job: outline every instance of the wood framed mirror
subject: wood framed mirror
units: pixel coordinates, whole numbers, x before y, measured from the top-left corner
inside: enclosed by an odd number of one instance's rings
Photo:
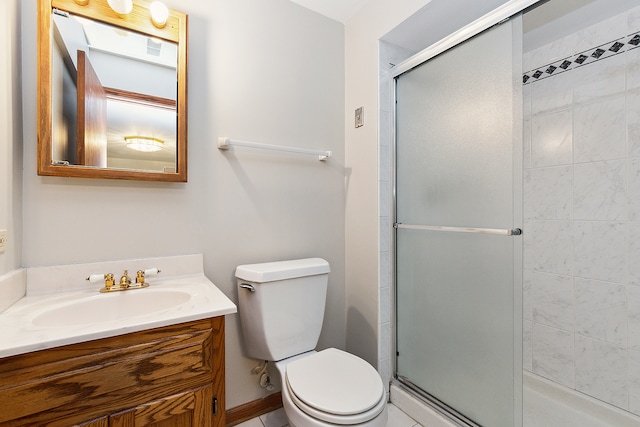
[[[46,176],[76,177],[178,182],[187,182],[187,15],[169,8],[166,23],[151,21],[151,1],[133,0],[131,11],[125,15],[114,11],[107,0],[38,0],[38,115],[38,174]]]

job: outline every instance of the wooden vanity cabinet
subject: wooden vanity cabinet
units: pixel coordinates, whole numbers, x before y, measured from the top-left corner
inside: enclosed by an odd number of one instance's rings
[[[0,426],[37,426],[132,427],[137,426],[172,427],[225,427],[224,338],[224,316],[169,326],[124,335],[81,343],[0,359]]]

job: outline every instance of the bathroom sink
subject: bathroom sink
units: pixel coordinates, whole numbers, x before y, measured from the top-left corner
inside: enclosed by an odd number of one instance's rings
[[[185,291],[170,289],[159,289],[148,288],[144,289],[123,291],[104,294],[97,294],[72,301],[55,305],[36,314],[32,321],[35,326],[46,327],[60,327],[109,322],[138,317],[173,308],[185,303],[191,299],[191,294]]]

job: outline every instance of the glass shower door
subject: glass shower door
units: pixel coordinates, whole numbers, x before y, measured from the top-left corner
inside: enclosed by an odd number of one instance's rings
[[[418,391],[428,399],[451,410],[455,417],[468,423],[490,427],[512,427],[521,425],[521,249],[522,152],[521,101],[521,30],[520,17],[514,17],[464,42],[396,77],[396,376],[400,382]]]

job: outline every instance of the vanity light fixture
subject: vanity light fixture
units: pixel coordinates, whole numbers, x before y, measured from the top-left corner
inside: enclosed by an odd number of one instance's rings
[[[164,141],[160,139],[154,137],[142,136],[125,136],[124,139],[128,148],[139,151],[144,152],[153,152],[161,150],[164,146]]]
[[[169,11],[167,7],[163,2],[159,1],[154,1],[150,6],[151,20],[155,27],[162,28],[166,25],[166,23],[169,15]]]
[[[132,11],[133,5],[133,0],[107,0],[107,2],[114,11],[120,15],[128,15]]]

